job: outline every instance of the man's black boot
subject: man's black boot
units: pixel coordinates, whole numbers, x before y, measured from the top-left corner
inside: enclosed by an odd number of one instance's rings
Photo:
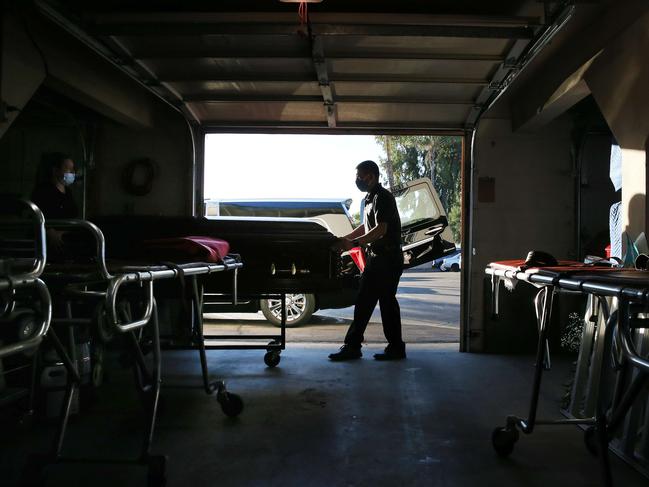
[[[353,348],[347,345],[343,345],[337,353],[333,353],[329,355],[329,359],[333,361],[340,361],[353,360],[358,359],[362,357],[362,353],[360,348]]]
[[[383,353],[378,353],[374,355],[374,359],[380,361],[401,360],[406,359],[405,343],[404,345],[399,347],[390,345],[386,347]]]

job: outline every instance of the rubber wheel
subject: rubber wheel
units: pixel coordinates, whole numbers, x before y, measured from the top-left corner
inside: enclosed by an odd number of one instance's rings
[[[286,327],[291,328],[298,327],[308,322],[315,311],[316,300],[314,294],[303,294],[304,298],[303,306],[301,306],[301,313],[291,316],[287,306],[287,314]],[[274,314],[269,303],[272,301],[279,301],[278,299],[274,300],[262,299],[260,301],[260,308],[265,318],[272,324],[277,327],[281,327],[281,311]],[[287,300],[290,300],[292,296],[301,296],[298,294],[287,294]]]
[[[269,367],[275,367],[279,364],[281,360],[281,356],[279,352],[275,351],[268,351],[264,356],[264,363]]]
[[[103,346],[97,343],[93,348],[92,357],[91,382],[93,387],[98,388],[103,384],[104,380],[104,353]]]
[[[24,487],[32,487],[43,486],[45,479],[45,469],[49,463],[49,457],[41,454],[28,455],[27,461],[23,470],[20,485]]]
[[[515,443],[519,440],[519,432],[515,429],[509,429],[502,427],[497,427],[492,434],[492,445],[497,454],[503,457],[507,457],[513,452]]]
[[[115,335],[115,331],[109,322],[104,304],[100,302],[95,309],[94,317],[93,321],[95,334],[99,342],[103,344],[106,344],[113,340]]]
[[[222,410],[225,415],[232,418],[236,417],[243,411],[244,405],[242,398],[236,394],[225,392],[219,399]]]
[[[589,426],[584,432],[584,442],[587,449],[593,456],[598,456],[600,449],[599,441],[597,432],[597,428],[594,426]]]
[[[33,335],[36,330],[36,316],[31,312],[22,312],[15,318],[16,330],[15,328],[16,339],[19,341],[24,341],[29,339]],[[36,348],[32,348],[22,352],[23,357],[32,358],[36,352]]]
[[[453,272],[459,272],[460,270],[460,268],[458,264],[452,264],[450,270]]]
[[[148,464],[147,487],[163,487],[167,484],[166,471],[167,457],[162,455],[154,455],[149,457]]]

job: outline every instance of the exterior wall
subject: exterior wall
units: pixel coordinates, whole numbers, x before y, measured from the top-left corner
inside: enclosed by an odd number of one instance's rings
[[[512,132],[510,119],[485,119],[480,122],[475,139],[473,190],[473,248],[464,251],[473,253],[470,278],[469,351],[486,351],[488,330],[486,326],[488,320],[485,311],[485,267],[490,261],[524,257],[531,250],[543,250],[559,258],[575,258],[575,196],[570,134],[571,124],[565,121],[557,121],[534,133],[525,134]],[[493,178],[495,193],[493,202],[480,201],[481,184],[485,185],[484,178]]]

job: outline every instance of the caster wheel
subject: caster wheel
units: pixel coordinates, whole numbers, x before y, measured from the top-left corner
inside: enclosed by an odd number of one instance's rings
[[[163,487],[167,484],[166,473],[166,469],[167,457],[163,455],[154,455],[149,457],[148,464],[147,487]]]
[[[30,455],[28,458],[22,473],[20,485],[24,487],[32,487],[43,486],[45,479],[45,469],[49,463],[49,457],[45,455]]]
[[[281,354],[275,351],[268,351],[264,356],[264,363],[269,367],[275,367],[279,364],[281,360]]]
[[[243,411],[244,405],[242,398],[239,395],[226,392],[223,392],[217,399],[221,406],[223,413],[227,416],[232,418],[236,417]]]
[[[35,423],[35,415],[33,411],[29,411],[20,415],[17,422],[17,426],[20,432],[24,432],[28,431],[32,429]]]
[[[584,433],[584,442],[587,449],[593,456],[598,456],[600,449],[599,441],[597,429],[595,426],[589,426]]]
[[[94,327],[94,331],[99,343],[106,344],[112,341],[115,336],[115,331],[112,325],[110,324],[104,304],[102,303],[96,307],[93,321]]]
[[[492,445],[497,454],[503,457],[510,455],[513,452],[515,443],[519,440],[519,432],[515,429],[510,429],[499,427],[492,432]]]

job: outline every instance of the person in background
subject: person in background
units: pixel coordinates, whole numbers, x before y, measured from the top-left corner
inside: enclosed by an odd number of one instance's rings
[[[73,159],[64,153],[53,152],[43,154],[41,160],[36,182],[31,199],[42,211],[46,220],[61,219],[73,219],[79,216],[78,207],[69,189],[75,180],[75,169]],[[48,248],[59,253],[63,250],[63,232],[50,228],[47,231]]]
[[[344,340],[344,344],[338,352],[328,355],[331,361],[340,361],[357,359],[362,357],[361,349],[365,331],[376,304],[379,302],[384,334],[388,343],[384,353],[374,354],[375,360],[400,360],[406,358],[405,344],[402,339],[400,308],[396,296],[398,285],[403,269],[403,256],[401,248],[401,226],[399,214],[394,196],[379,183],[379,167],[375,162],[367,160],[360,163],[357,167],[356,184],[358,189],[366,193],[364,212],[364,223],[348,235],[338,240],[336,247],[341,250],[349,250],[355,247],[364,247],[367,260],[366,266],[361,278],[359,291],[354,310],[354,317]]]

